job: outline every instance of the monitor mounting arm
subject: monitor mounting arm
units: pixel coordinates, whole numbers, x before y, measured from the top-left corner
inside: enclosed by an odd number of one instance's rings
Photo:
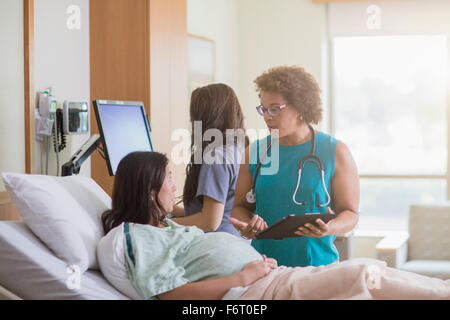
[[[62,176],[70,176],[74,174],[78,174],[80,170],[82,163],[94,152],[99,149],[102,143],[102,139],[99,134],[95,134],[90,137],[76,153],[71,157],[69,161],[62,165]]]

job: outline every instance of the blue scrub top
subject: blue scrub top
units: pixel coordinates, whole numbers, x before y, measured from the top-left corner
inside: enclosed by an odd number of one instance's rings
[[[242,155],[245,150],[243,146],[234,144],[216,148],[206,152],[202,166],[201,167],[198,179],[198,186],[195,198],[189,203],[184,203],[185,213],[186,216],[192,215],[201,211],[203,207],[203,197],[207,196],[223,204],[224,204],[224,212],[221,223],[216,232],[226,232],[243,239],[239,233],[229,220],[234,201],[236,183],[240,166]],[[214,159],[213,163],[207,163],[206,159]]]
[[[285,216],[292,214],[319,213],[326,213],[326,207],[322,208],[317,206],[318,203],[323,204],[327,202],[327,196],[323,188],[320,171],[316,165],[310,162],[306,162],[302,171],[301,183],[296,195],[296,202],[306,201],[306,205],[298,205],[294,203],[292,197],[297,185],[299,163],[301,159],[310,153],[312,140],[302,144],[293,146],[285,146],[274,143],[262,165],[256,181],[255,191],[256,199],[256,208],[255,213],[262,217],[269,226]],[[318,266],[333,263],[339,259],[338,252],[334,244],[335,236],[325,236],[320,238],[304,237],[286,238],[282,240],[265,239],[261,240],[253,240],[251,245],[260,253],[277,260],[279,265],[292,266]],[[322,132],[317,132],[316,137],[315,155],[319,156],[324,166],[325,176],[325,184],[331,198],[333,198],[331,190],[331,181],[334,176],[335,168],[335,151],[338,140]],[[249,171],[253,178],[256,167],[256,161],[265,154],[271,135],[253,143],[250,149],[250,158]],[[278,162],[272,151],[278,146],[279,150]]]

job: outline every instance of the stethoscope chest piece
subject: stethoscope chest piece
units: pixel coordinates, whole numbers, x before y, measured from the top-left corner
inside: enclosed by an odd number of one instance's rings
[[[253,189],[249,191],[246,195],[246,199],[248,203],[252,204],[256,203],[256,197],[253,191]]]

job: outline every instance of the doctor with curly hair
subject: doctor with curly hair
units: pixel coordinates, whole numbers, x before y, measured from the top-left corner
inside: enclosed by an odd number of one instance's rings
[[[339,262],[339,255],[334,243],[337,234],[350,231],[357,225],[359,201],[359,178],[356,164],[348,147],[343,142],[311,126],[319,123],[322,118],[322,105],[319,86],[313,76],[299,66],[280,66],[267,70],[254,80],[261,104],[255,109],[263,118],[270,132],[270,136],[256,141],[246,149],[245,163],[241,165],[236,186],[235,200],[230,220],[240,233],[253,240],[251,244],[260,253],[276,259],[280,265],[291,266],[318,266]],[[337,216],[326,224],[318,218],[315,223],[309,223],[299,227],[296,233],[299,237],[285,238],[281,240],[268,239],[256,240],[255,234],[265,229],[288,214],[333,213]],[[263,147],[273,143],[278,147],[278,171],[273,174],[265,174],[261,171],[271,163],[262,164],[258,169],[257,161],[271,152]],[[312,153],[321,160],[305,161],[299,173],[299,162]],[[319,167],[323,166],[323,176]],[[249,200],[249,189],[252,196]]]

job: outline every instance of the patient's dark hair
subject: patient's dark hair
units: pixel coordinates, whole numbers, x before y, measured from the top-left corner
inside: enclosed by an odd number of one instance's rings
[[[168,161],[166,156],[157,152],[133,152],[124,157],[120,162],[117,169],[115,177],[112,198],[112,208],[104,212],[101,218],[105,234],[123,222],[128,222],[144,224],[148,224],[156,226],[164,219],[166,214],[157,196],[163,184],[165,177],[165,172]],[[152,194],[156,195],[152,201]]]

